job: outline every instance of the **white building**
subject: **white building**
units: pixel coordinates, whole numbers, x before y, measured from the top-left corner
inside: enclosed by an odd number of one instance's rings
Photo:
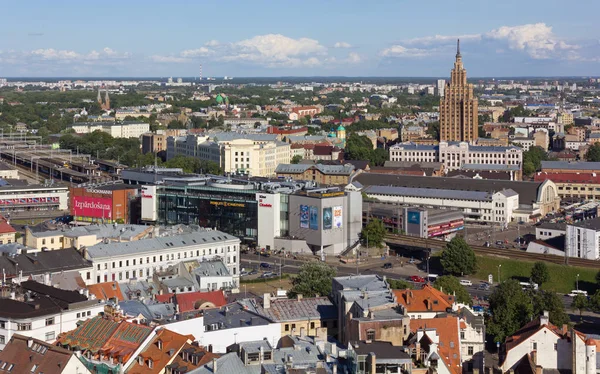
[[[443,79],[438,79],[436,83],[437,92],[438,96],[443,97],[444,95],[444,88],[445,90],[446,81]]]
[[[237,343],[266,339],[273,347],[277,345],[282,333],[281,323],[273,322],[256,312],[252,302],[245,300],[241,302],[236,302],[219,308],[205,309],[202,316],[195,318],[176,322],[164,325],[166,329],[185,335],[192,334],[201,345],[208,347],[209,351],[216,353],[225,353],[228,346]]]
[[[0,303],[0,350],[4,348],[14,333],[53,343],[60,333],[76,329],[78,321],[93,317],[104,311],[104,304],[93,298],[88,299],[87,294],[76,291],[67,291],[33,281],[25,281],[20,284],[22,293],[11,292],[11,299],[2,299]],[[26,293],[30,299],[25,302],[23,297]]]
[[[0,187],[0,206],[5,213],[25,211],[30,209],[41,210],[68,210],[68,186],[53,185],[49,186],[41,185],[29,185],[27,186],[8,186]]]
[[[149,123],[139,122],[84,122],[82,123],[76,123],[70,126],[77,134],[83,134],[92,133],[95,131],[100,131],[105,132],[116,138],[139,138],[141,135],[150,131]]]
[[[216,230],[204,229],[200,231],[187,234],[158,237],[130,242],[103,243],[84,249],[84,257],[93,263],[93,271],[84,277],[86,285],[110,281],[125,281],[129,279],[147,280],[152,278],[155,273],[186,260],[208,261],[213,260],[222,260],[237,286],[239,280],[240,246],[240,239]]]
[[[523,150],[518,147],[512,146],[507,147],[493,146],[473,146],[466,142],[440,142],[439,145],[423,145],[411,143],[401,143],[394,145],[389,148],[389,157],[390,161],[433,162],[440,162],[444,164],[446,170],[458,170],[465,164],[508,165],[515,165],[521,167]]]
[[[544,314],[523,327],[512,336],[506,339],[504,359],[500,365],[503,373],[515,368],[523,359],[528,361],[531,366],[538,366],[545,370],[558,370],[584,374],[593,374],[598,372],[598,355],[596,341],[588,338],[583,334],[571,329],[566,325],[560,328],[549,323],[549,313],[544,311]]]
[[[594,219],[586,220],[571,224],[567,224],[566,230],[565,249],[567,256],[595,260],[600,259],[600,218],[596,218]]]
[[[382,186],[369,186],[362,191],[370,198],[374,198],[382,202],[397,203],[409,206],[432,207],[460,210],[464,212],[465,220],[480,223],[486,222],[500,224],[505,224],[516,219],[514,214],[519,206],[519,196],[513,189],[506,189],[493,193],[477,191],[464,191],[440,189]]]

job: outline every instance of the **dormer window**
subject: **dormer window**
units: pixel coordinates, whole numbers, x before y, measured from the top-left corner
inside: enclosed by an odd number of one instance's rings
[[[138,356],[138,363],[139,365],[143,365],[144,361],[143,357],[142,356]]]
[[[157,346],[159,350],[162,350],[163,346],[162,341],[160,340],[157,341]]]
[[[149,368],[153,368],[153,363],[152,359],[149,359],[148,362],[148,366]]]

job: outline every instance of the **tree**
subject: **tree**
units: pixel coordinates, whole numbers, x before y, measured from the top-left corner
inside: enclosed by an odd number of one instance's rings
[[[495,342],[503,342],[507,336],[511,335],[527,323],[530,322],[533,315],[533,306],[530,297],[522,289],[518,281],[513,279],[508,279],[495,288],[489,299],[491,316],[488,322],[487,332],[493,337]]]
[[[587,297],[581,294],[577,294],[574,298],[572,302],[571,306],[573,309],[577,309],[579,311],[580,319],[582,319],[582,314],[585,309],[589,306],[589,303]]]
[[[596,282],[600,287],[600,270],[599,270],[596,275],[595,278]]]
[[[530,161],[525,161],[523,164],[523,174],[528,175],[532,175],[536,170],[534,164]]]
[[[589,307],[596,312],[600,312],[600,289],[595,292],[595,294],[590,298],[589,303]]]
[[[462,275],[471,274],[477,270],[477,261],[474,252],[462,237],[456,236],[448,243],[442,253],[441,259],[441,263],[445,272],[454,275]]]
[[[434,121],[429,123],[428,122],[426,133],[432,137],[430,138],[436,139],[434,140],[439,140],[440,136],[440,126],[439,121]]]
[[[471,305],[472,303],[472,299],[466,288],[460,284],[460,280],[453,276],[447,275],[449,276],[442,276],[437,278],[434,283],[434,287],[445,293],[450,295],[455,294],[456,302],[464,304]]]
[[[292,163],[290,164],[297,164],[302,160],[302,156],[298,155],[294,155],[296,156],[293,156],[290,162]]]
[[[564,305],[561,298],[555,292],[547,291],[531,291],[531,295],[533,304],[533,315],[542,315],[545,311],[549,311],[549,318],[551,323],[557,326],[561,326],[569,323],[570,320],[568,315],[564,309]]]
[[[361,239],[362,243],[369,246],[383,247],[383,241],[387,232],[384,226],[382,221],[378,219],[373,219],[368,222],[366,226],[362,229],[361,234]]]
[[[336,273],[335,269],[325,263],[313,261],[302,265],[297,276],[292,279],[292,288],[288,291],[287,296],[290,298],[294,298],[300,294],[306,297],[314,297],[318,295],[322,296],[326,296],[330,294],[332,289],[332,278],[335,277]]]
[[[412,288],[412,284],[404,280],[391,279],[387,279],[387,281],[391,289],[410,289]]]
[[[541,287],[543,283],[549,281],[550,276],[549,271],[545,262],[540,261],[535,263],[531,271],[530,279],[534,283]]]
[[[587,153],[586,151],[585,157],[586,161],[591,162],[600,162],[600,143],[594,143],[589,147]]]

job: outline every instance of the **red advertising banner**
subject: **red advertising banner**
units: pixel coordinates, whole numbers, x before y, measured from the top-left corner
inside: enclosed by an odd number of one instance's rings
[[[98,198],[79,196],[74,196],[73,198],[72,215],[82,217],[104,218],[108,219],[112,218],[112,198]]]

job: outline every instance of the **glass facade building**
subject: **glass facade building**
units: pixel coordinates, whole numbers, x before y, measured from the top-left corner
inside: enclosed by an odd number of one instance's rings
[[[236,236],[247,242],[256,242],[258,222],[257,213],[258,204],[256,200],[256,194],[259,190],[246,188],[235,189],[219,188],[204,185],[200,186],[168,186],[157,186],[157,202],[158,224],[165,225],[174,225],[178,224],[197,225],[204,227],[210,227]]]

